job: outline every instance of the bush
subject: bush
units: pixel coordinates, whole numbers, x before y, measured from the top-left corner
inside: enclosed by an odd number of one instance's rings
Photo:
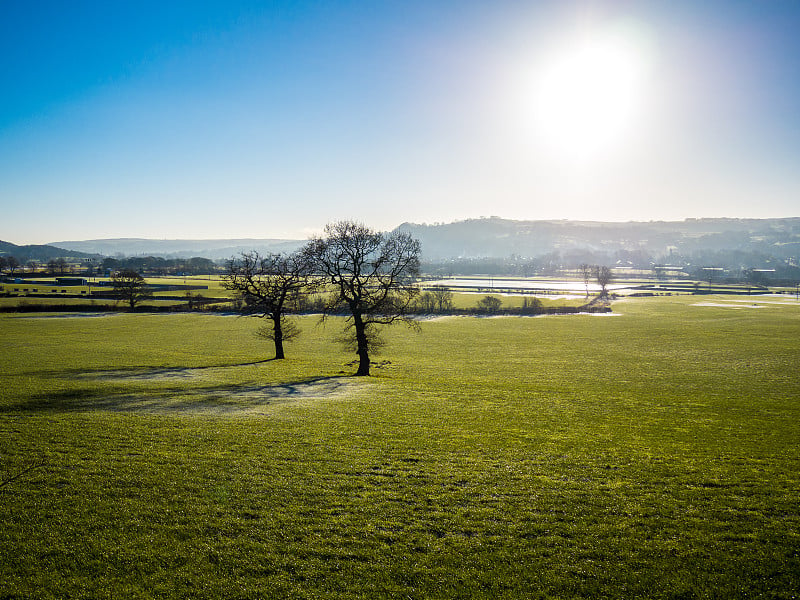
[[[478,312],[488,314],[498,313],[502,304],[502,300],[495,296],[486,296],[479,300],[477,304]]]

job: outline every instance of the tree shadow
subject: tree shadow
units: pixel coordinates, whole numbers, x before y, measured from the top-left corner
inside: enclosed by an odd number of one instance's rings
[[[187,375],[195,371],[259,365],[275,361],[275,357],[256,361],[186,367],[143,366],[123,367],[112,369],[92,369],[78,368],[28,371],[28,373],[43,377],[55,378],[90,379],[124,379],[128,378],[135,379],[142,379],[174,376],[178,377]]]
[[[176,386],[149,388],[133,391],[129,388],[116,387],[100,389],[89,387],[38,394],[17,403],[0,407],[0,413],[115,412],[151,414],[230,414],[254,412],[272,405],[307,399],[319,399],[340,396],[361,386],[351,377],[336,375],[312,378],[270,385],[230,385]]]

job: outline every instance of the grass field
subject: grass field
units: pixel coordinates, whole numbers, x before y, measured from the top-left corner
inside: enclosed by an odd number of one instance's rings
[[[223,287],[221,278],[217,276],[198,276],[185,278],[153,277],[147,279],[147,283],[159,285],[192,285],[203,286],[208,289],[156,291],[152,299],[139,302],[138,306],[151,307],[168,306],[175,307],[185,304],[187,291],[192,297],[219,298],[233,298],[233,293]],[[35,294],[25,294],[0,297],[0,308],[6,307],[50,305],[75,305],[77,311],[82,306],[98,304],[115,304],[125,309],[126,302],[107,298],[92,298],[89,294],[92,289],[110,291],[111,288],[97,286],[91,287],[52,287],[40,285],[34,288],[30,284],[27,289],[37,289],[37,293],[48,294],[64,291],[70,293],[70,297],[39,297]],[[460,310],[476,308],[477,302],[487,295],[493,295],[501,300],[503,309],[522,307],[525,299],[531,301],[533,297],[516,294],[494,294],[470,292],[466,293],[455,292],[452,297],[454,309]],[[546,308],[565,306],[576,307],[587,303],[588,299],[582,296],[574,297],[556,297],[539,297],[540,304]],[[15,284],[13,288],[5,286],[9,289],[26,289],[22,284]],[[88,294],[84,297],[80,297],[80,293]]]
[[[475,309],[478,301],[487,296],[492,296],[502,300],[501,309],[522,307],[525,299],[531,302],[535,296],[529,295],[489,293],[463,292],[455,292],[453,295],[453,307],[457,309]],[[590,300],[582,296],[576,297],[555,297],[551,298],[539,295],[538,300],[544,308],[559,306],[579,307],[588,303]]]
[[[776,298],[672,296],[615,302],[613,316],[449,317],[421,322],[421,332],[395,326],[372,378],[350,378],[352,357],[336,346],[337,320],[320,329],[312,317],[302,318],[303,336],[287,349],[287,361],[267,361],[271,348],[251,334],[260,324],[251,319],[199,314],[118,314],[74,318],[0,314],[0,463],[1,475],[0,598],[687,598],[796,597],[800,590],[800,303]]]

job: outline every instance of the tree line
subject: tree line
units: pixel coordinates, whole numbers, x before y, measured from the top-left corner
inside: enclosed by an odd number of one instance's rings
[[[201,257],[197,257],[186,259],[169,259],[161,257],[145,256],[141,257],[113,258],[109,257],[103,259],[99,266],[104,272],[110,272],[126,270],[135,271],[143,275],[201,275],[218,273],[221,269],[213,260]]]
[[[44,263],[31,259],[24,264],[14,255],[0,256],[0,272],[4,272],[11,276],[25,272],[29,274],[33,273],[55,275],[79,274],[91,276],[96,274],[129,270],[145,275],[197,275],[214,274],[220,272],[221,267],[211,259],[200,257],[185,259],[169,259],[151,256],[118,258],[106,257],[101,262],[88,261],[78,262],[70,261],[63,257],[53,258]]]
[[[20,274],[26,271],[30,274],[35,273],[41,273],[43,268],[48,273],[52,275],[65,275],[74,271],[74,265],[62,257],[50,259],[43,264],[35,260],[29,260],[24,265],[16,256],[11,255],[7,256],[0,256],[0,272],[5,271],[11,276],[19,272]]]

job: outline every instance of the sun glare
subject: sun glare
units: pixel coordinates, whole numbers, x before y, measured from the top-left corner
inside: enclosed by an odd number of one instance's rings
[[[592,162],[621,150],[634,132],[638,124],[643,105],[647,70],[647,58],[645,50],[634,38],[618,33],[601,35],[586,36],[554,49],[539,68],[534,91],[534,109],[536,134],[549,151],[555,152],[562,158]]]

